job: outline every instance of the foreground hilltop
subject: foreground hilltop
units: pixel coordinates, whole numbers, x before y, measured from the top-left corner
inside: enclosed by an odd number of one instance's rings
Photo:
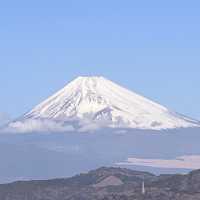
[[[157,176],[151,173],[135,171],[127,169],[117,168],[107,168],[103,167],[88,173],[78,175],[71,178],[63,179],[58,179],[42,181],[31,181],[17,182],[9,184],[0,185],[0,199],[3,200],[95,200],[148,200],[196,200],[200,199],[200,170],[194,171],[186,175],[163,175]],[[145,187],[145,194],[142,194],[142,187],[144,181]]]

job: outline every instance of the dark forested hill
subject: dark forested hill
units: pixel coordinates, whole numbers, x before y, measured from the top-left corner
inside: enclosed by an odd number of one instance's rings
[[[0,185],[0,200],[146,200],[200,200],[200,170],[194,171],[186,175],[163,175],[157,176],[146,172],[142,172],[119,168],[107,168],[103,167],[88,173],[78,175],[71,178],[40,181],[24,181]],[[145,194],[142,194],[142,187],[144,181],[145,187]]]

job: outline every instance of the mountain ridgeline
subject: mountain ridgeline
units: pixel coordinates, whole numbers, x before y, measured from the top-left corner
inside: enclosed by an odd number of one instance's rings
[[[0,199],[3,200],[95,200],[167,200],[196,200],[200,199],[200,171],[198,170],[192,172],[186,175],[161,175],[157,176],[150,173],[137,171],[121,168],[108,168],[104,167],[91,171],[88,173],[78,175],[71,178],[40,181],[26,181],[16,182],[9,184],[0,185]]]

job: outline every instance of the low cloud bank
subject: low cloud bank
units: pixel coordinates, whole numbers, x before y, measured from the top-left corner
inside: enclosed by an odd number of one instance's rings
[[[41,132],[68,132],[72,131],[83,132],[91,132],[96,130],[100,128],[102,126],[97,123],[91,123],[91,121],[86,121],[88,120],[82,121],[78,121],[77,119],[74,121],[68,121],[66,122],[62,121],[58,121],[46,119],[24,119],[26,120],[17,121],[9,123],[8,125],[0,129],[0,133],[22,133]]]
[[[149,167],[163,168],[180,169],[200,169],[200,155],[184,155],[186,156],[181,156],[174,159],[148,159],[132,158],[128,158],[127,161],[119,163],[116,164],[118,165],[123,165],[128,166],[133,165]]]
[[[18,121],[10,123],[9,125],[1,129],[0,132],[7,133],[22,133],[39,132],[67,132],[74,131],[74,130],[73,126],[64,124],[64,123],[48,120],[29,119],[22,121]]]

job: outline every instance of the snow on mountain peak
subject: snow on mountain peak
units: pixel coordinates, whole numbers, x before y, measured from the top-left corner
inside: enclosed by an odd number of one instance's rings
[[[83,127],[87,125],[90,128],[101,127],[126,128],[149,129],[159,130],[161,129],[182,128],[199,126],[198,122],[182,116],[170,111],[166,108],[146,98],[124,88],[101,76],[89,76],[84,77],[80,76],[68,84],[62,89],[52,96],[38,105],[20,119],[23,124],[32,120],[33,120],[35,125],[35,120],[45,120],[56,122],[62,122],[62,126],[61,129],[63,129],[63,123],[67,123],[75,121],[79,123],[79,128],[85,130]],[[16,121],[12,126],[16,127]],[[40,128],[43,123],[40,122]],[[34,127],[30,128],[34,130]]]

